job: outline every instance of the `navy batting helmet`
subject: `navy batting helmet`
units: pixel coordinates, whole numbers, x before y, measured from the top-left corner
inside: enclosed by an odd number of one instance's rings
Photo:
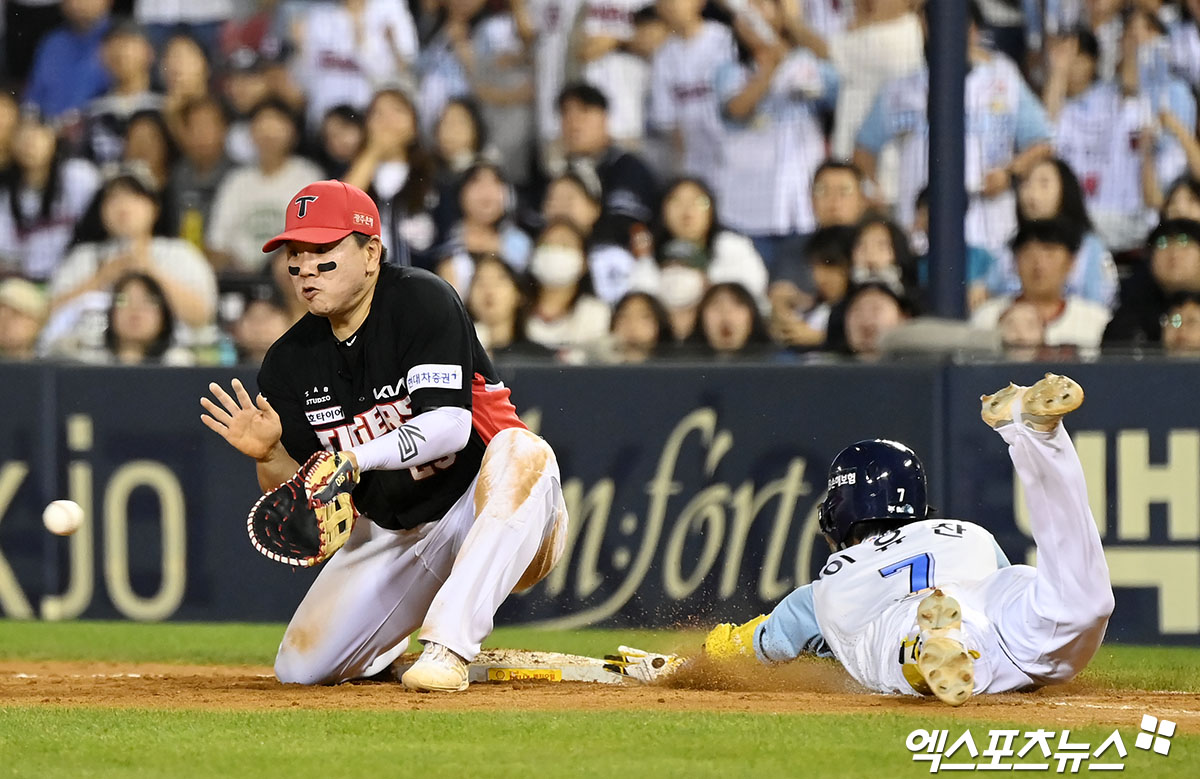
[[[860,441],[844,449],[834,458],[829,471],[827,496],[819,508],[819,527],[834,551],[853,545],[857,523],[876,521],[886,526],[899,526],[926,518],[928,513],[926,476],[923,465],[915,453],[906,446],[894,441],[875,439]]]

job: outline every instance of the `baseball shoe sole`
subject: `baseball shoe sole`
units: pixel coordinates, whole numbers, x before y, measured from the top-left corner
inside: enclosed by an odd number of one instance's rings
[[[981,417],[985,423],[994,428],[999,428],[1013,422],[1014,412],[1029,429],[1041,432],[1051,432],[1058,426],[1062,417],[1078,408],[1083,402],[1084,394],[1080,385],[1068,377],[1048,372],[1043,378],[1030,387],[1011,384],[993,394],[981,397],[982,406]]]
[[[426,644],[421,656],[402,676],[401,680],[405,687],[420,692],[458,692],[468,688],[468,663],[443,645],[431,642]]]
[[[942,701],[952,706],[960,706],[973,695],[975,681],[973,658],[962,642],[949,633],[961,630],[961,608],[956,599],[937,589],[918,604],[917,624],[922,632],[922,640],[917,667],[932,693]]]

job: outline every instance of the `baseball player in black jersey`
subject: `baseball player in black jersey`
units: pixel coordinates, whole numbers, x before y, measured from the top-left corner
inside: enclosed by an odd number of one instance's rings
[[[330,558],[292,618],[279,648],[274,670],[281,681],[309,684],[334,683],[379,673],[406,649],[408,635],[420,626],[423,655],[401,679],[407,687],[427,691],[457,691],[467,688],[467,666],[492,628],[495,611],[510,593],[532,586],[549,572],[563,551],[568,528],[557,462],[550,446],[523,426],[456,293],[447,283],[425,271],[386,265],[377,207],[363,191],[338,181],[321,181],[304,188],[288,205],[285,231],[264,246],[266,252],[283,245],[296,294],[306,302],[309,312],[275,343],[264,359],[258,378],[260,394],[254,401],[236,379],[231,394],[212,383],[201,420],[239,451],[255,459],[260,484],[267,490],[289,478],[311,454],[325,449],[349,460],[358,479],[352,495],[360,516],[347,543]]]

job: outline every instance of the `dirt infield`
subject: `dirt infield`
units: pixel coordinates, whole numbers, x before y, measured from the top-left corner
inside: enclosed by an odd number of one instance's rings
[[[185,665],[0,661],[0,706],[19,705],[230,710],[277,710],[281,709],[480,712],[497,711],[631,711],[882,714],[949,711],[935,700],[870,694],[858,691],[839,669],[819,664],[793,666],[786,672],[734,679],[682,679],[674,687],[532,682],[479,684],[458,695],[429,695],[410,692],[395,682],[363,682],[333,687],[303,687],[278,683],[268,667],[189,666]],[[1176,721],[1181,729],[1200,730],[1200,695],[1159,692],[1106,691],[1076,684],[1029,693],[977,697],[953,713],[955,718],[1033,722],[1046,725],[1127,725],[1147,710]]]

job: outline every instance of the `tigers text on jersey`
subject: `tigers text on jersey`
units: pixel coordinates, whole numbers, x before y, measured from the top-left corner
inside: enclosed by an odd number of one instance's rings
[[[918,597],[909,596],[924,589],[981,580],[998,570],[994,538],[986,529],[972,523],[947,518],[918,521],[873,537],[859,544],[832,554],[812,588],[816,619],[824,639],[848,672],[860,683],[872,689],[913,693],[897,660],[902,643],[914,625]],[[965,631],[973,617],[964,602]]]
[[[401,471],[373,471],[364,473],[353,494],[357,510],[387,529],[409,529],[441,518],[462,495],[477,475],[485,448],[495,434],[506,428],[523,427],[456,293],[448,283],[423,270],[382,265],[369,315],[353,336],[339,343],[326,319],[307,314],[270,348],[258,376],[259,389],[280,415],[283,429],[282,442],[290,456],[300,464],[318,450],[339,451],[386,434],[421,412],[452,405],[472,411],[473,428],[466,447],[435,462]]]

